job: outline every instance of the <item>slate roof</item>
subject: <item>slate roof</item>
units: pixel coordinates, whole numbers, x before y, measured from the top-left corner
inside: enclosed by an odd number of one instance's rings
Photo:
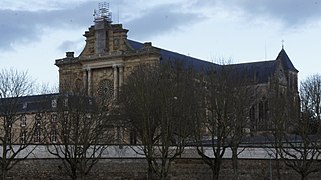
[[[0,101],[0,115],[3,114],[7,114],[7,115],[11,114],[28,113],[39,112],[43,112],[56,111],[58,106],[62,104],[64,99],[68,99],[68,103],[70,102],[72,106],[80,103],[78,102],[82,102],[87,103],[91,102],[91,104],[88,104],[87,109],[90,110],[90,109],[95,107],[95,102],[93,98],[88,97],[70,94],[64,94],[54,93],[52,94],[35,95],[10,98],[1,98]],[[56,106],[53,106],[53,101],[51,100],[55,100],[55,102]],[[79,101],[79,96],[81,99],[81,101]]]
[[[233,72],[237,75],[245,75],[241,78],[246,78],[246,79],[255,81],[258,83],[264,83],[268,82],[269,78],[274,74],[276,67],[276,60],[280,59],[282,63],[284,70],[288,70],[298,72],[298,71],[294,66],[286,53],[284,49],[282,49],[275,60],[264,61],[260,61],[247,63],[243,63],[227,65],[229,68],[233,68]],[[174,52],[159,48],[161,55],[161,62],[173,61],[174,60],[184,61],[187,65],[191,65],[198,71],[212,67],[219,69],[222,66],[220,65],[199,59],[184,55]],[[145,45],[142,43],[131,40],[128,40],[129,44],[136,50],[140,49]]]
[[[203,69],[203,68],[207,68],[211,66],[219,67],[218,66],[220,65],[203,60],[188,56],[174,52],[167,50],[159,48],[158,49],[160,50],[161,58],[161,62],[176,61],[183,61],[187,66],[191,66],[195,68],[195,70],[199,71]],[[137,42],[132,40],[128,40],[129,44],[136,50],[137,50],[141,49],[144,45],[143,43]]]
[[[0,114],[17,113],[34,112],[45,111],[49,111],[53,110],[51,104],[52,100],[58,98],[59,94],[55,93],[56,94],[49,94],[37,95],[27,96],[12,98],[4,98],[0,99]]]
[[[228,65],[228,67],[233,68],[234,71],[233,72],[239,75],[244,75],[246,79],[251,79],[257,82],[257,83],[261,83],[268,82],[269,77],[275,72],[275,60],[272,60],[268,61],[262,61],[247,63],[234,64]]]
[[[298,72],[298,71],[294,66],[291,61],[284,49],[282,49],[278,55],[276,59],[281,59],[281,60],[284,70],[288,70]]]

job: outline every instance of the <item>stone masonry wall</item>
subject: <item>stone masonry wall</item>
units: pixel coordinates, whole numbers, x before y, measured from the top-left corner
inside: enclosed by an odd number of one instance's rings
[[[147,166],[146,160],[140,158],[138,159],[133,158],[129,159],[101,159],[87,176],[86,179],[91,180],[91,179],[104,180],[142,180],[147,178],[146,168]],[[63,165],[59,159],[28,159],[18,163],[8,174],[8,179],[17,180],[66,180],[70,179],[66,173],[65,173]],[[196,180],[203,180],[212,179],[212,175],[211,171],[207,165],[203,163],[201,159],[177,159],[172,165],[168,179],[175,180],[183,180],[187,179]],[[239,169],[240,179],[249,180],[264,180],[270,178],[270,166],[272,169],[272,178],[277,180],[276,171],[276,165],[275,160],[243,159],[239,161]],[[225,159],[223,162],[221,172],[220,179],[225,180],[233,179],[233,173],[230,159]],[[283,164],[281,164],[281,179],[290,180],[300,179],[300,175],[290,169]],[[316,173],[309,176],[309,179],[315,180],[320,178],[321,173]]]

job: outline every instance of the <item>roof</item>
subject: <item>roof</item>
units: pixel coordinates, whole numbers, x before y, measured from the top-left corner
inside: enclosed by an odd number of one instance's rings
[[[53,94],[49,94],[37,95],[18,97],[8,98],[4,98],[0,99],[0,114],[15,113],[36,112],[40,111],[38,110],[48,111],[52,110],[52,106],[51,101],[58,98],[59,94],[55,93]]]
[[[90,97],[72,94],[66,94],[52,93],[54,94],[49,94],[37,95],[18,97],[8,98],[4,98],[0,99],[0,115],[3,114],[29,113],[36,112],[42,112],[55,111],[60,104],[61,106],[64,99],[68,99],[68,102],[73,102],[71,106],[80,104],[79,103],[79,99],[77,102],[77,99],[81,98],[82,102],[87,103],[91,103],[89,102],[93,103],[89,105],[88,104],[87,109],[91,109],[88,107],[95,107],[90,105],[95,105],[95,101]]]
[[[283,70],[288,70],[298,72],[298,71],[294,66],[291,61],[284,49],[282,47],[282,49],[278,55],[276,59],[276,60],[280,59],[282,63],[283,68],[285,69]]]
[[[268,82],[269,77],[275,72],[275,61],[273,60],[269,60],[271,61],[261,61],[257,62],[247,63],[234,64],[228,65],[229,67],[233,68],[234,72],[239,75],[242,74],[246,76],[243,78],[251,79],[255,80],[257,83],[261,83]]]
[[[282,49],[275,60],[263,61],[258,61],[249,63],[231,64],[226,66],[233,68],[233,72],[237,75],[243,74],[248,80],[253,80],[259,83],[264,83],[268,82],[269,78],[274,74],[276,67],[276,60],[281,60],[284,70],[288,70],[298,72],[298,71],[294,66],[286,53],[284,49]],[[161,56],[161,62],[176,61],[184,61],[187,65],[187,66],[191,65],[198,71],[211,67],[218,68],[223,66],[211,62],[199,59],[184,55],[174,52],[159,48]],[[143,48],[144,44],[142,43],[131,40],[128,40],[129,44],[136,50]]]
[[[191,66],[195,68],[195,70],[201,70],[210,66],[218,66],[220,65],[211,62],[199,59],[174,52],[167,50],[159,48],[158,49],[160,50],[161,58],[161,62],[177,61],[181,61],[185,63],[187,66]],[[136,41],[130,40],[128,40],[129,44],[136,50],[143,48],[144,44]]]

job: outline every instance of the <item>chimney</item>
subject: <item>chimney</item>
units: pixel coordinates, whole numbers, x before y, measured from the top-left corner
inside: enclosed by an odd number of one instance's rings
[[[69,58],[74,58],[74,52],[66,52],[66,57]]]
[[[149,48],[152,47],[152,43],[150,42],[145,42],[143,47],[145,48]]]

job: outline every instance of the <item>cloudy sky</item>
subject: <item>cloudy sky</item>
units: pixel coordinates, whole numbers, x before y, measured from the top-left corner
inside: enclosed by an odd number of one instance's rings
[[[275,59],[282,47],[282,40],[284,40],[284,48],[295,66],[299,71],[300,80],[312,74],[321,72],[321,0],[176,0],[109,0],[114,23],[122,23],[124,28],[129,29],[128,38],[142,42],[151,41],[155,46],[214,62],[221,58],[230,59],[235,63],[270,60]],[[93,12],[101,1],[81,0],[0,0],[0,68],[13,68],[27,72],[40,83],[49,83],[54,86],[58,81],[58,70],[54,64],[55,59],[64,57],[66,51],[75,51],[77,56],[83,49],[85,42],[83,34],[93,23]]]

